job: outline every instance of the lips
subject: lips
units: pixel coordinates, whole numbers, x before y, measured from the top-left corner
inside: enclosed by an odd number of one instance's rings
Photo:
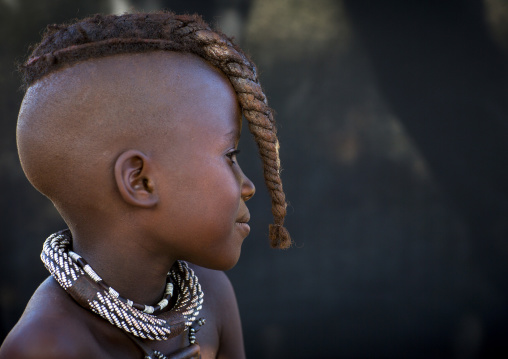
[[[243,239],[244,238],[248,235],[250,231],[250,227],[247,223],[250,219],[250,215],[248,212],[243,215],[239,217],[236,221],[235,226],[239,229],[242,234]]]
[[[249,222],[250,218],[250,214],[247,211],[247,213],[243,215],[236,220],[236,223],[245,224]]]

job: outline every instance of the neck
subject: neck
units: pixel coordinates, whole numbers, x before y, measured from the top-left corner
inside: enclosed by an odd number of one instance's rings
[[[140,304],[152,305],[160,301],[164,292],[167,274],[169,270],[176,260],[156,247],[150,247],[149,241],[142,235],[133,231],[131,226],[128,231],[109,231],[105,230],[99,231],[84,231],[71,228],[73,239],[73,250],[85,259],[99,276],[122,296]],[[109,226],[113,228],[118,226]]]

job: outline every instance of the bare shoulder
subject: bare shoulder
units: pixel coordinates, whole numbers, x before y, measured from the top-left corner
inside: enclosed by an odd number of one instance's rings
[[[205,315],[207,322],[206,326],[212,327],[217,331],[218,341],[218,349],[216,353],[217,358],[245,358],[242,330],[240,315],[234,290],[230,281],[224,272],[204,268],[190,264],[191,267],[199,278],[205,297],[203,314]]]
[[[72,300],[52,279],[48,278],[37,290],[28,304],[21,318],[6,338],[0,349],[0,359],[9,358],[80,358],[93,357],[98,348],[94,345],[95,341],[83,323],[81,309]]]

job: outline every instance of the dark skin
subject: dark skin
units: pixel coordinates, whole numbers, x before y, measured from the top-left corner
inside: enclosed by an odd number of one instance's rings
[[[197,335],[203,358],[245,358],[239,315],[233,289],[228,279],[220,270],[230,269],[238,261],[242,243],[249,231],[249,214],[245,202],[255,193],[254,185],[241,171],[235,155],[241,128],[241,115],[234,90],[224,75],[196,56],[169,52],[154,52],[149,54],[121,55],[87,61],[59,71],[41,80],[27,91],[18,122],[18,147],[23,168],[32,184],[51,199],[66,221],[73,235],[73,250],[83,256],[103,279],[123,296],[139,303],[156,304],[162,297],[168,270],[179,259],[192,263],[205,293],[205,303],[199,316],[208,320]],[[36,291],[22,317],[0,349],[0,358],[140,358],[142,353],[124,332],[76,304],[51,277]],[[144,341],[151,348],[169,354],[188,345],[186,333],[162,342]]]

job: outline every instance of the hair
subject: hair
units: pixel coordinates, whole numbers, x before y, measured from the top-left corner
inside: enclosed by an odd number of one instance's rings
[[[256,68],[254,64],[231,39],[219,31],[213,30],[197,15],[176,15],[171,12],[163,11],[149,14],[97,15],[68,24],[48,26],[40,43],[34,47],[27,61],[19,67],[23,77],[23,85],[25,89],[44,76],[64,67],[81,61],[118,54],[138,53],[156,51],[171,51],[191,53],[201,57],[223,72],[228,78],[234,88],[243,114],[256,141],[263,164],[264,179],[270,194],[274,221],[269,227],[269,239],[272,247],[285,249],[291,245],[291,238],[284,224],[287,206],[280,176],[279,143],[272,109],[268,106],[266,97],[259,82]]]

